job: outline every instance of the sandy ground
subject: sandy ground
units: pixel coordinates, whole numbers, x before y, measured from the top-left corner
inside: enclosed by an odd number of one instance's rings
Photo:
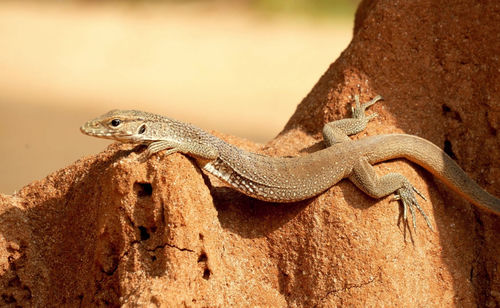
[[[131,6],[73,5],[3,2],[0,6],[0,138],[0,193],[10,193],[35,179],[39,179],[79,158],[102,150],[110,142],[81,135],[78,129],[83,122],[111,109],[133,108],[156,112],[203,127],[245,137],[260,142],[268,141],[280,131],[298,104],[328,67],[348,44],[351,38],[352,19],[313,21],[288,17],[267,17],[244,10],[202,5],[167,6],[151,5]]]

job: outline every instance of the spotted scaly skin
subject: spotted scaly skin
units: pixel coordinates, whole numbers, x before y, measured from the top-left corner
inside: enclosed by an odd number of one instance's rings
[[[168,155],[178,152],[194,157],[201,168],[221,179],[237,190],[251,197],[270,202],[294,202],[317,196],[346,177],[372,198],[381,198],[391,194],[402,203],[404,220],[408,221],[407,212],[411,214],[414,228],[416,228],[416,209],[422,214],[428,226],[432,229],[431,223],[417,201],[416,194],[425,199],[421,193],[401,174],[391,173],[381,176],[377,175],[372,165],[384,161],[396,158],[405,158],[425,168],[460,195],[479,207],[494,213],[500,216],[500,200],[487,192],[476,183],[447,155],[437,146],[426,140],[413,135],[399,134],[372,136],[355,141],[347,137],[364,130],[370,120],[377,116],[376,112],[366,117],[365,110],[382,98],[378,96],[369,102],[361,104],[356,96],[352,118],[338,120],[325,124],[323,131],[324,140],[328,147],[322,150],[304,156],[288,158],[266,156],[242,150],[190,124],[155,114],[134,110],[113,110],[83,125],[80,130],[87,135],[117,140],[122,142],[147,145],[146,158],[162,150]]]

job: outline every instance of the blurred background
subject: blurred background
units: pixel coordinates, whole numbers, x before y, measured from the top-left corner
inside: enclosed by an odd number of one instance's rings
[[[82,135],[78,129],[84,122],[112,109],[138,109],[157,113],[191,123],[208,130],[212,129],[264,143],[279,133],[300,102],[330,65],[349,44],[357,0],[254,0],[150,1],[0,1],[0,193],[11,194],[25,185],[73,162],[81,157],[99,152],[111,142]]]

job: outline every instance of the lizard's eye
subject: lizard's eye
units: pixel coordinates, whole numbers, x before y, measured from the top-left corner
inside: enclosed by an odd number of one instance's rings
[[[120,125],[121,123],[122,122],[118,119],[114,119],[111,121],[111,125],[114,127],[116,127]]]
[[[138,134],[142,134],[144,133],[146,129],[146,125],[144,124],[142,125],[141,125],[138,131]]]

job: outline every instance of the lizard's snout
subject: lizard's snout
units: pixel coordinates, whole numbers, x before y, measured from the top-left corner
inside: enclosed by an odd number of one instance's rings
[[[80,131],[84,134],[88,134],[86,135],[90,134],[88,132],[87,125],[85,124],[80,127]]]
[[[89,135],[91,133],[92,129],[93,127],[93,129],[97,128],[94,122],[93,124],[92,121],[90,121],[85,123],[80,127],[80,131],[85,134]]]
[[[110,136],[109,131],[101,126],[100,123],[93,121],[89,121],[84,124],[80,127],[80,131],[84,134],[92,136],[103,137],[105,137]]]

